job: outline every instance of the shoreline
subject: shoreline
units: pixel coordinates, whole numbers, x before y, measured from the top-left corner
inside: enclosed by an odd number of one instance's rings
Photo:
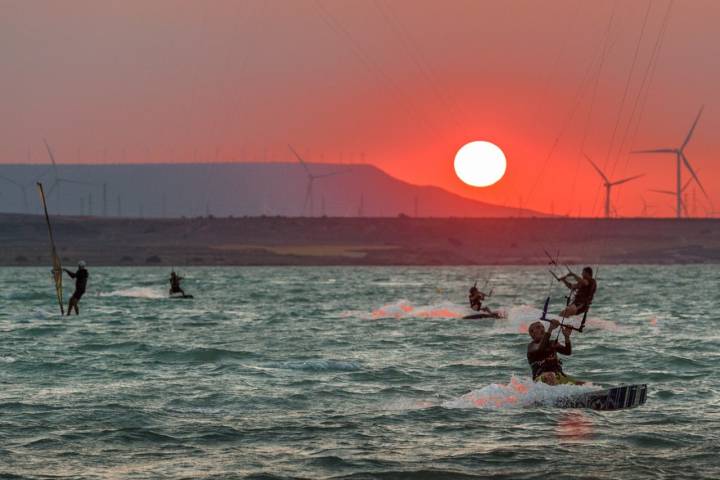
[[[559,251],[561,263],[661,265],[720,264],[720,219],[586,219],[564,218],[421,218],[269,217],[218,218],[210,217],[160,219],[55,216],[51,218],[58,253],[63,263],[71,264],[81,258],[96,266],[447,266],[547,265],[546,250],[554,255]],[[0,266],[47,266],[50,261],[50,246],[44,217],[38,215],[0,214]]]

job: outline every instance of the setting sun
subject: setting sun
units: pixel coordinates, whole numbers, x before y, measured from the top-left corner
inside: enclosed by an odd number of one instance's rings
[[[504,154],[500,148],[492,143],[484,141],[473,141],[462,146],[455,155],[454,166],[457,176],[466,184],[477,187],[487,187],[499,181],[503,176],[506,170],[506,159]]]

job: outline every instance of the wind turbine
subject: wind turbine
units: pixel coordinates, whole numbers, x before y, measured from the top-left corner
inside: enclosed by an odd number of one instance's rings
[[[0,174],[0,179],[12,184],[19,188],[22,196],[23,213],[30,213],[30,208],[28,203],[27,194],[27,187],[33,187],[48,173],[49,169],[46,169],[39,174],[35,179],[28,183],[22,183],[19,181],[9,177]],[[30,149],[28,149],[27,156],[27,163],[30,164],[32,163],[32,153]]]
[[[590,162],[593,167],[602,178],[604,182],[604,186],[606,190],[605,207],[605,218],[610,218],[611,204],[611,190],[613,186],[616,186],[638,178],[643,176],[644,174],[637,175],[623,179],[611,182],[607,177],[595,163],[591,160],[589,156],[585,155],[586,159]]]
[[[682,218],[684,207],[682,195],[682,164],[684,164],[687,168],[705,196],[709,201],[709,197],[686,156],[684,151],[693,134],[705,106],[700,109],[683,143],[677,148],[665,148],[649,150],[640,150],[630,152],[632,153],[668,153],[676,155],[676,190],[674,193],[676,196],[676,218]]]
[[[49,195],[57,188],[57,192],[58,205],[60,200],[59,187],[61,183],[71,183],[83,185],[91,185],[90,183],[64,178],[59,176],[58,171],[57,164],[55,160],[51,149],[46,139],[42,139],[45,145],[52,164],[52,170],[54,178],[47,191],[47,195]]]
[[[642,204],[643,202],[643,207],[641,213],[641,217],[647,217],[652,213],[651,211],[654,207],[654,205],[648,204],[645,198],[641,196]]]
[[[656,193],[674,196],[676,195],[676,192],[671,191],[667,190],[652,189],[649,191]],[[681,191],[681,195],[684,193],[691,183],[692,183],[693,179],[691,178],[682,186]],[[681,205],[682,206],[683,212],[686,217],[689,217],[688,211],[684,201]]]
[[[23,209],[23,213],[29,213],[29,209],[28,204],[26,186],[6,176],[0,175],[0,179],[12,184],[16,186],[20,189],[22,195]]]
[[[287,145],[290,149],[304,169],[308,177],[308,180],[305,197],[303,205],[303,214],[306,214],[308,203],[310,204],[310,217],[314,216],[314,210],[313,189],[314,181],[318,179],[332,176],[347,172],[349,169],[322,174],[313,174],[304,160],[295,150],[291,145]]]

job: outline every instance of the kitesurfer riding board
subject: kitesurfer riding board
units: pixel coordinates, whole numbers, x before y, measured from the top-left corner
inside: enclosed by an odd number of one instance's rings
[[[479,313],[465,316],[462,319],[503,318],[500,312],[493,311],[487,307],[482,306],[482,302],[492,295],[492,290],[487,294],[481,291],[477,287],[477,282],[470,288],[468,297],[470,305],[470,308]]]
[[[562,277],[554,277],[559,281],[565,284],[573,293],[571,300],[566,307],[560,312],[560,316],[565,318],[576,315],[583,314],[587,312],[593,300],[597,287],[597,283],[593,276],[593,269],[588,266],[582,269],[582,276],[578,276],[576,273],[570,272]],[[575,279],[575,284],[569,281],[570,278]]]
[[[190,299],[194,297],[191,295],[187,295],[180,286],[180,282],[185,278],[180,276],[173,270],[171,273],[169,281],[170,281],[169,297],[174,299],[178,298],[183,299]]]
[[[558,357],[558,353],[569,356],[573,353],[570,338],[573,329],[569,326],[562,325],[562,331],[565,343],[561,345],[557,340],[551,341],[551,332],[561,325],[559,321],[554,319],[549,321],[551,327],[546,331],[544,325],[539,321],[532,323],[528,328],[528,333],[532,339],[527,348],[527,360],[531,367],[533,380],[540,381],[549,385],[568,384],[581,385],[585,383],[564,373],[562,369],[562,363]]]

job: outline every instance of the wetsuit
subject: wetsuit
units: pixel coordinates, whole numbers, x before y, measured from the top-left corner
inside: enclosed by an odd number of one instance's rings
[[[470,305],[471,310],[480,311],[482,308],[482,300],[477,296],[475,296],[471,294],[469,297]]]
[[[171,275],[170,280],[170,294],[180,293],[185,296],[185,292],[183,290],[180,286],[180,280],[183,278],[177,275]]]
[[[576,290],[573,299],[572,304],[576,306],[577,312],[578,314],[582,314],[586,312],[592,302],[597,286],[595,279],[589,279],[587,284],[581,284]]]
[[[530,347],[537,344],[531,341],[528,347],[527,358],[532,371],[533,380],[538,381],[543,373],[550,372],[554,372],[559,384],[572,383],[582,383],[564,373],[562,369],[562,363],[556,354],[571,355],[572,351],[570,342],[567,339],[565,345],[561,345],[559,342],[550,340],[551,332],[546,332],[537,348],[531,351]]]
[[[72,278],[75,279],[75,290],[71,298],[73,298],[77,301],[79,301],[85,292],[89,274],[87,270],[88,269],[80,268],[75,272],[72,272],[66,269],[64,269],[67,274]]]

